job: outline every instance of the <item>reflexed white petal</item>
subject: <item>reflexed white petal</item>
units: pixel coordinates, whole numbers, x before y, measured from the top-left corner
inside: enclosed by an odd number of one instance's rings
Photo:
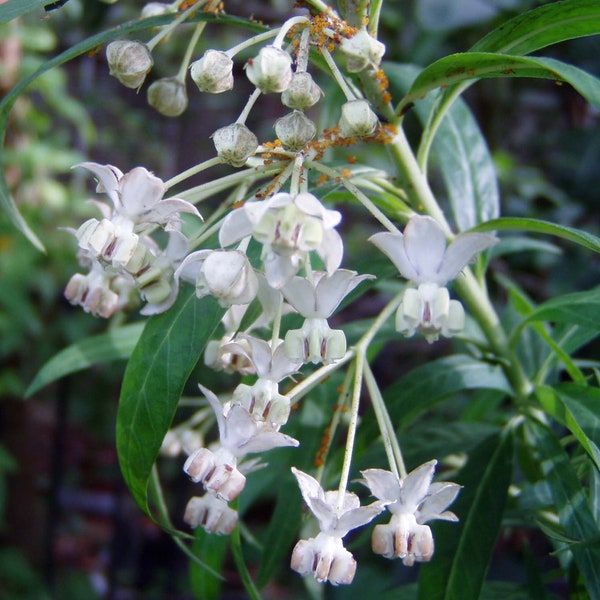
[[[298,440],[287,435],[274,430],[271,430],[263,428],[245,444],[240,447],[240,451],[243,451],[244,454],[265,452],[274,448],[283,447],[295,447],[299,446]]]
[[[446,238],[440,225],[432,217],[415,215],[409,221],[404,231],[404,246],[408,259],[415,268],[418,275],[415,279],[416,283],[435,282],[446,248]]]
[[[463,269],[474,257],[478,253],[496,244],[499,240],[495,236],[481,233],[464,233],[457,236],[446,250],[438,272],[438,278],[436,281],[442,285],[458,276]]]
[[[219,233],[219,242],[223,248],[238,242],[252,233],[253,224],[248,218],[246,210],[242,207],[233,211],[227,215],[222,224]]]
[[[317,299],[317,312],[316,316],[327,318],[332,315],[346,295],[348,295],[358,284],[367,279],[374,279],[373,275],[359,275],[354,271],[343,269],[338,269],[330,277],[321,277],[318,282],[315,291]]]
[[[399,512],[400,510],[413,513],[421,502],[426,496],[432,480],[437,462],[436,460],[431,460],[411,471],[403,481],[401,497],[397,507],[391,512]]]
[[[335,527],[335,533],[343,537],[351,530],[362,526],[368,523],[383,511],[385,507],[385,503],[381,502],[375,502],[370,505],[352,509],[344,513],[339,517],[338,522]]]
[[[317,303],[314,286],[304,277],[295,276],[283,286],[282,291],[286,299],[302,316],[307,317],[316,316],[317,310]]]
[[[264,260],[265,275],[269,285],[275,289],[281,289],[298,271],[303,261],[302,257],[300,253],[296,253],[289,256],[283,256],[271,251]]]
[[[336,230],[332,229],[324,229],[322,242],[317,249],[318,254],[324,262],[327,271],[330,275],[340,266],[343,256],[344,247],[342,238]]]
[[[257,434],[257,425],[248,412],[248,411],[239,405],[233,405],[225,418],[225,435],[221,437],[221,445],[235,454],[240,455],[239,449],[250,441]],[[245,453],[241,451],[241,456]]]
[[[200,390],[203,394],[211,406],[215,414],[218,426],[220,437],[221,438],[225,437],[226,431],[225,418],[223,414],[223,407],[217,396],[210,390],[199,384],[198,386]]]
[[[116,167],[111,165],[101,165],[97,163],[89,162],[84,162],[76,165],[72,168],[83,167],[95,174],[98,179],[97,192],[102,192],[107,194],[111,199],[115,208],[118,208],[120,203],[119,198],[119,180],[123,177],[123,173]]]
[[[162,199],[166,189],[163,181],[143,167],[136,167],[124,175],[120,180],[121,202],[126,214],[133,215],[138,215],[150,210]]]
[[[396,234],[389,232],[373,234],[372,236],[368,239],[392,261],[402,276],[406,279],[416,281],[419,276],[416,266],[411,263],[406,252],[404,242],[404,236],[400,233]]]
[[[417,521],[420,523],[425,523],[432,520],[438,519],[455,521],[459,519],[452,512],[448,511],[444,512],[447,507],[453,503],[461,488],[461,486],[457,484],[449,482],[441,482],[431,485],[428,496],[419,508],[417,515]]]
[[[189,202],[185,200],[177,198],[169,198],[171,199],[162,200],[153,206],[146,208],[138,213],[138,220],[149,223],[156,223],[161,224],[166,223],[171,220],[178,220],[179,213],[183,212],[194,215],[202,220],[201,215],[195,206]]]
[[[200,273],[202,265],[207,257],[211,254],[212,250],[202,250],[191,253],[187,256],[176,270],[174,276],[177,279],[181,279],[195,285]]]
[[[397,500],[401,493],[402,488],[399,480],[392,472],[380,469],[368,469],[361,472],[367,485],[375,497],[381,500],[389,501],[393,501]]]
[[[325,499],[325,495],[323,489],[316,479],[294,467],[291,467],[292,472],[296,478],[305,503],[309,506],[314,498],[318,498],[324,501]]]

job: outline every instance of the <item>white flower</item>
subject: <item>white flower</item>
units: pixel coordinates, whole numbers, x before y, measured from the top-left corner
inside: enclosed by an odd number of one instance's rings
[[[293,569],[304,575],[312,572],[316,579],[320,582],[328,581],[334,585],[351,583],[356,569],[356,563],[351,554],[345,549],[341,540],[351,530],[368,523],[384,509],[385,502],[378,501],[366,506],[361,507],[359,497],[352,493],[346,491],[340,508],[338,509],[338,491],[325,492],[316,479],[292,466],[292,471],[297,479],[304,501],[319,522],[320,533],[314,538],[299,541],[293,550],[291,565]]]
[[[263,256],[266,279],[271,286],[278,289],[284,285],[298,272],[308,252],[316,251],[323,260],[329,274],[338,269],[343,253],[343,242],[334,227],[340,222],[341,216],[338,211],[326,209],[316,197],[308,193],[301,193],[293,197],[288,193],[277,193],[269,199],[257,202],[246,202],[242,207],[231,212],[226,218],[220,230],[219,239],[222,246],[228,246],[250,235],[264,245]]]
[[[433,460],[422,465],[408,474],[403,481],[391,472],[379,469],[370,469],[362,472],[365,482],[375,497],[386,503],[386,508],[393,514],[390,522],[385,525],[377,525],[374,529],[372,537],[373,551],[387,558],[401,557],[405,565],[412,566],[415,561],[424,562],[431,560],[434,549],[433,537],[430,528],[424,524],[435,519],[451,521],[458,521],[456,515],[446,509],[455,499],[460,489],[458,484],[447,482],[431,483],[437,462]]]
[[[186,212],[201,217],[197,210],[191,203],[178,198],[162,199],[166,190],[164,182],[142,167],[136,167],[125,175],[117,168],[111,165],[100,165],[96,163],[87,162],[77,165],[89,170],[97,176],[98,180],[97,192],[106,193],[114,205],[112,210],[98,203],[104,215],[103,220],[90,219],[80,226],[75,234],[78,239],[79,247],[89,252],[93,258],[111,264],[130,273],[135,273],[141,269],[146,258],[144,248],[139,246],[139,234],[144,233],[156,225],[162,225],[169,229],[175,229],[180,220],[179,213]]]
[[[106,52],[110,75],[114,76],[124,85],[129,88],[136,89],[142,85],[146,76],[153,66],[153,59],[150,49],[144,43],[136,41],[120,40],[112,41],[107,47]]]
[[[312,282],[305,278],[296,276],[283,287],[282,291],[286,299],[306,320],[301,329],[287,331],[285,342],[286,353],[289,358],[299,361],[328,364],[343,357],[346,352],[346,340],[343,331],[330,329],[327,321],[342,301],[361,281],[374,277],[370,275],[358,275],[353,271],[338,268],[332,275],[322,272],[314,273]]]
[[[249,304],[254,298],[258,291],[258,280],[246,254],[236,250],[229,251],[223,250],[201,250],[191,254],[185,258],[175,273],[175,277],[194,283],[196,287],[196,295],[200,298],[210,294],[216,298],[223,307],[240,304]]]
[[[250,453],[260,453],[277,447],[298,446],[298,441],[277,431],[265,424],[259,425],[244,407],[238,404],[230,404],[224,407],[214,393],[203,386],[199,386],[215,413],[219,430],[220,446],[214,451],[204,448],[199,449],[189,456],[184,466],[184,471],[196,482],[202,483],[206,489],[229,502],[240,494],[245,484],[245,477],[237,467],[238,459]]]
[[[253,364],[258,379],[253,385],[239,384],[234,391],[232,396],[231,405],[240,404],[259,423],[267,423],[275,430],[287,422],[290,411],[290,399],[278,392],[278,383],[282,380],[298,370],[301,362],[289,360],[285,354],[284,344],[280,342],[273,352],[270,344],[263,340],[247,335],[238,335],[235,342],[223,346],[223,351],[230,352],[244,357]]]
[[[445,286],[449,280],[455,279],[477,253],[484,250],[497,243],[498,239],[493,235],[476,233],[464,233],[457,236],[451,244],[447,247],[446,237],[440,225],[432,218],[428,216],[415,215],[410,220],[403,233],[379,233],[371,236],[370,241],[392,260],[402,276],[418,285],[417,289],[407,288],[396,316],[396,329],[409,337],[420,330],[429,342],[436,340],[439,334],[450,336],[459,333],[464,328],[464,310],[460,302],[451,299]]]
[[[238,513],[227,505],[226,501],[210,493],[208,493],[201,497],[192,497],[185,508],[184,521],[194,528],[200,526],[208,532],[220,535],[229,535],[234,530],[238,520]]]

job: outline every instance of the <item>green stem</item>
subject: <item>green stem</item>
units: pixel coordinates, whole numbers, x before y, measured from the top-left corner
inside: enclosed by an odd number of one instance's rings
[[[197,11],[200,8],[207,3],[207,0],[203,0],[194,4],[184,11],[168,25],[162,29],[145,45],[152,51],[156,45],[171,33],[175,28],[186,20],[192,13]]]
[[[186,50],[185,54],[183,58],[177,78],[180,82],[184,83],[187,70],[190,64],[192,55],[203,31],[206,26],[207,22],[202,22],[197,24]]]
[[[244,559],[241,543],[239,523],[231,534],[231,547],[235,563],[245,589],[251,599],[252,600],[263,600],[260,593],[251,577]]]
[[[220,157],[214,157],[203,162],[188,169],[177,175],[165,182],[165,187],[167,190],[177,184],[186,179],[211,167],[224,163]]]

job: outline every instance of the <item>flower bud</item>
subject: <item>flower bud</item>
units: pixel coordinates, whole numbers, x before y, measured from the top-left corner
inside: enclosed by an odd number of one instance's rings
[[[341,135],[346,138],[360,138],[367,137],[373,134],[378,124],[378,118],[371,108],[369,102],[365,100],[354,100],[342,104],[342,114],[338,124]]]
[[[250,156],[254,153],[258,146],[258,140],[254,134],[244,125],[239,123],[235,123],[219,129],[213,133],[212,137],[218,156],[222,158],[226,163],[236,167],[242,167]]]
[[[145,18],[160,16],[176,12],[172,5],[160,2],[148,2],[142,9],[140,17]]]
[[[153,59],[150,50],[144,43],[136,41],[119,40],[109,43],[106,52],[110,75],[114,76],[124,85],[129,88],[136,89],[140,87],[143,83],[147,74],[151,69],[153,65]]]
[[[201,91],[215,94],[224,92],[233,88],[234,79],[232,72],[234,62],[225,52],[209,49],[205,53],[200,59],[192,63],[190,71],[191,77]]]
[[[365,28],[361,28],[353,37],[343,39],[341,46],[341,51],[345,55],[347,60],[346,65],[348,71],[353,73],[362,71],[370,65],[374,67],[378,67],[385,52],[385,45],[374,38],[369,34]]]
[[[316,128],[313,122],[305,116],[303,112],[296,110],[288,115],[277,120],[275,124],[275,129],[277,136],[282,143],[285,149],[295,152],[302,150],[307,143],[315,136]]]
[[[289,330],[286,335],[284,343],[285,353],[288,359],[299,362],[311,362],[315,364],[321,363],[325,365],[330,364],[340,359],[345,355],[347,347],[345,335],[342,330],[334,330],[330,328],[326,320],[321,318],[307,318],[301,329]]]
[[[148,90],[147,95],[148,103],[160,113],[169,117],[175,117],[181,115],[187,107],[188,103],[188,99],[185,84],[175,77],[160,79],[151,84]]]
[[[288,86],[283,92],[281,98],[283,104],[291,109],[305,110],[311,107],[318,102],[323,92],[319,86],[314,81],[311,75],[307,72],[298,72],[293,74],[290,82]]]
[[[261,49],[259,53],[254,59],[250,59],[246,66],[246,74],[249,80],[264,93],[268,93],[272,92],[279,93],[284,91],[288,86],[292,78],[292,70],[291,68],[292,60],[289,54],[282,49],[271,46],[266,46]]]

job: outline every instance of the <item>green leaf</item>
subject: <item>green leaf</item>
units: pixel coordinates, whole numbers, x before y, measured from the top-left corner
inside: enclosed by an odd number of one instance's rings
[[[148,504],[148,485],[152,469],[165,434],[171,423],[184,386],[205,347],[225,312],[212,297],[208,297],[198,300],[190,286],[184,286],[174,306],[166,312],[150,318],[133,352],[125,372],[117,415],[117,450],[123,476],[139,506],[150,516]]]
[[[540,233],[559,237],[574,242],[596,252],[600,252],[600,238],[585,231],[578,229],[561,225],[546,221],[531,218],[509,217],[495,219],[481,224],[473,228],[473,231],[494,231],[501,230],[524,231],[535,233]]]
[[[586,451],[600,471],[600,451],[597,444],[600,439],[600,390],[596,389],[596,399],[591,393],[592,402],[587,404],[581,402],[579,398],[570,398],[567,394],[563,395],[551,387],[541,386],[536,389],[536,395],[545,412],[549,414],[559,422],[568,428]],[[577,386],[573,392],[576,396],[586,397],[586,390],[593,391],[593,388],[587,388],[583,386]],[[587,434],[590,429],[593,434],[593,438]]]
[[[435,533],[436,550],[432,562],[422,566],[419,578],[419,598],[430,600],[461,600],[465,598],[479,598],[501,525],[509,486],[512,479],[513,449],[513,435],[510,429],[489,438],[471,454],[467,463],[454,479],[464,487],[451,509],[460,519],[459,523],[438,523]]]
[[[384,398],[392,420],[398,428],[406,426],[420,414],[448,396],[462,390],[471,389],[495,389],[510,395],[512,389],[499,366],[480,361],[466,355],[456,355],[431,361],[414,369],[386,389],[384,393]]]
[[[584,579],[587,590],[592,600],[600,599],[600,547],[591,541],[598,535],[598,527],[592,514],[585,489],[580,482],[569,458],[556,435],[550,428],[530,418],[525,424],[525,431],[530,445],[536,449],[540,457],[540,466],[552,492],[553,500],[559,515],[559,520],[564,529],[566,535],[580,542],[570,546],[575,561]]]
[[[600,4],[595,0],[566,0],[559,2],[554,2],[537,8],[517,16],[501,25],[488,34],[473,46],[472,51],[498,52],[524,55],[557,43],[568,40],[600,33]]]
[[[125,359],[130,356],[142,333],[145,322],[127,325],[102,334],[93,336],[69,346],[58,353],[46,363],[41,368],[25,392],[25,396],[29,397],[45,386],[65,376],[85,369],[100,362],[107,361]]]
[[[301,513],[302,501],[297,487],[293,484],[288,470],[288,485],[279,485],[276,504],[270,519],[270,523],[265,535],[264,542],[265,549],[257,577],[257,585],[261,588],[265,586],[284,564],[292,544],[297,534],[299,517]]]
[[[51,4],[54,0],[9,0],[8,2],[0,5],[0,23],[8,22],[18,17],[34,10],[39,9],[46,5]]]
[[[577,292],[553,298],[539,305],[527,318],[523,323],[521,328],[531,322],[538,321],[546,321],[578,325],[592,331],[600,330],[600,296],[600,286],[589,291]]]
[[[600,108],[600,80],[583,70],[555,59],[538,57],[529,57],[481,52],[468,52],[447,56],[433,63],[421,72],[400,104],[399,109],[422,98],[431,91],[438,88],[444,88],[472,80],[503,77],[524,77],[549,79],[569,83],[596,108]]]
[[[200,526],[194,531],[195,539],[193,545],[193,552],[204,563],[218,573],[222,571],[222,567],[229,541],[226,536],[221,536],[205,532]],[[219,600],[221,592],[222,582],[219,578],[215,577],[211,572],[194,561],[190,561],[190,580],[195,597],[204,600]]]
[[[499,215],[499,195],[495,165],[486,142],[476,121],[465,102],[459,101],[449,111],[442,122],[433,143],[432,150],[433,156],[441,171],[445,182],[454,218],[460,230],[468,229],[476,225],[493,219]],[[392,87],[403,93],[407,91],[422,70],[412,65],[401,65],[389,63],[384,66]],[[415,109],[420,122],[425,127],[434,104],[434,98],[428,97],[416,104]]]

